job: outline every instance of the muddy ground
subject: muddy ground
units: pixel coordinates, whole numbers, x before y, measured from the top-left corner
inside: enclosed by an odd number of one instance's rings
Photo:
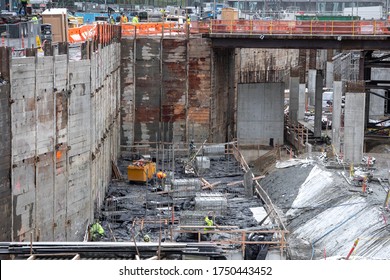
[[[150,236],[151,240],[155,242],[167,240],[188,241],[188,239],[178,239],[178,235],[171,236],[170,229],[173,220],[176,225],[184,211],[194,211],[194,198],[175,200],[168,194],[155,194],[156,183],[152,180],[146,184],[139,184],[125,180],[123,181],[113,181],[109,187],[106,197],[106,202],[99,215],[105,230],[104,241],[131,241],[142,242],[145,235]],[[315,165],[323,169],[333,173],[334,185],[328,194],[324,193],[327,198],[320,207],[308,207],[300,209],[295,209],[295,215],[284,215],[282,217],[289,231],[293,232],[328,208],[342,201],[348,197],[356,195],[360,189],[352,190],[340,172],[348,172],[347,168],[331,169],[325,167],[326,163],[318,159],[321,153],[313,153],[311,158],[314,162],[281,169],[273,168],[260,183],[267,192],[274,204],[284,214],[288,212],[297,196],[301,185],[303,184]],[[222,226],[236,226],[241,229],[258,228],[258,224],[249,208],[262,206],[261,200],[256,197],[247,197],[242,183],[227,187],[228,183],[243,180],[244,173],[236,161],[232,158],[225,156],[212,158],[210,162],[211,168],[199,176],[211,183],[221,182],[211,190],[203,190],[203,192],[222,192],[228,200],[227,212],[215,217],[216,224]],[[321,252],[312,251],[310,244],[301,239],[289,239],[292,259],[308,259],[312,258],[311,254],[320,256]],[[390,155],[386,147],[376,148],[382,153],[374,153],[366,155],[376,157],[376,163],[373,169],[374,177],[386,177],[390,166]],[[372,204],[379,204],[383,203],[384,188],[377,182],[370,182],[369,187],[376,191],[372,192],[366,199]],[[195,178],[195,174],[184,174],[184,164],[188,159],[179,157],[175,162],[174,178]],[[119,162],[119,167],[122,173],[126,177],[127,166],[132,162],[128,159],[122,158]],[[227,238],[226,236],[213,236],[219,239]],[[300,158],[304,159],[309,155],[301,155]],[[141,227],[141,220],[145,220]]]
[[[145,235],[149,236],[152,242],[158,242],[161,234],[161,240],[171,240],[170,227],[174,216],[174,224],[179,220],[183,211],[191,211],[195,210],[194,198],[175,200],[168,194],[156,194],[156,182],[152,180],[146,184],[126,181],[113,181],[109,186],[104,205],[98,214],[105,230],[104,241],[132,241],[135,235],[136,242],[142,242]],[[219,226],[236,226],[241,229],[257,227],[258,224],[249,208],[262,206],[261,200],[256,197],[247,197],[242,182],[228,187],[227,183],[242,181],[244,173],[237,162],[230,156],[210,158],[210,170],[202,172],[200,176],[212,184],[219,182],[212,190],[205,190],[201,192],[219,192],[224,194],[228,201],[228,206],[226,212],[215,216],[215,224]],[[186,158],[176,159],[174,179],[186,179],[196,178],[194,174],[184,174],[184,163],[188,162]],[[126,175],[127,167],[132,161],[122,158],[119,162],[118,166],[122,174]],[[178,240],[178,234],[174,234],[173,240]],[[145,221],[141,227],[141,220]],[[134,221],[138,222],[134,227]],[[165,163],[166,167],[171,166]],[[169,179],[166,184],[169,185]]]

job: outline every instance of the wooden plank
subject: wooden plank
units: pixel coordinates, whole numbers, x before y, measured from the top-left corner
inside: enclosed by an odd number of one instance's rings
[[[236,181],[228,183],[227,186],[231,186],[239,184],[245,182],[242,180],[238,181]],[[252,182],[254,180],[258,180],[266,177],[264,175],[260,175],[262,176],[259,176],[252,178]]]

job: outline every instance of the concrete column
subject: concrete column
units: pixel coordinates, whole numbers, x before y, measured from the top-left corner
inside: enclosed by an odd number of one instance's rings
[[[341,81],[334,81],[333,84],[333,102],[332,123],[332,143],[334,147],[336,152],[339,153],[341,149],[340,138],[341,117],[342,109],[342,104],[343,82]]]
[[[327,61],[326,64],[326,83],[325,87],[329,89],[333,87],[334,68],[334,65],[332,61]]]
[[[365,118],[364,114],[365,102],[366,97],[365,96],[364,90],[358,89],[361,92],[351,92],[348,88],[346,93],[345,110],[344,135],[344,143],[345,159],[357,164],[361,162],[363,155],[364,129],[364,122]],[[354,87],[353,91],[357,91]]]
[[[291,122],[297,122],[298,120],[299,100],[299,77],[297,71],[296,72],[294,68],[291,72],[290,78],[289,101],[289,118]]]
[[[315,90],[315,109],[314,130],[314,137],[321,137],[322,123],[322,107],[323,87],[323,74],[321,70],[318,70],[316,75]]]
[[[369,112],[369,116],[374,119],[375,119],[384,115],[385,101],[385,99],[375,95],[374,94],[370,94]],[[390,69],[386,68],[371,68],[371,74],[372,80],[390,80]],[[370,90],[382,96],[386,96],[384,90],[378,89],[376,89]]]
[[[306,107],[306,55],[307,51],[304,49],[300,49],[299,52],[299,60],[298,58],[299,70],[299,98],[298,105],[299,103],[298,112],[298,120],[303,120],[305,115]]]
[[[314,106],[315,100],[316,79],[317,71],[316,69],[315,69],[309,69],[308,72],[308,103],[310,106]]]
[[[376,119],[384,116],[385,99],[373,94],[372,93],[370,97],[369,112],[369,117],[373,119]],[[385,95],[385,91],[380,89],[373,89],[371,91],[376,93],[384,97]]]
[[[306,97],[305,95],[306,89],[306,84],[299,84],[298,108],[297,119],[299,120],[303,120],[305,115],[306,99],[305,101]]]
[[[309,54],[309,62],[308,79],[307,84],[308,82],[308,101],[310,106],[314,106],[315,100],[316,83],[317,65],[317,50],[315,49],[310,49]]]

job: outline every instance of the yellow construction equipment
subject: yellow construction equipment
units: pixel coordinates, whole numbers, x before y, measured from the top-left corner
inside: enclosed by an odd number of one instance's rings
[[[139,161],[135,161],[130,165],[129,165],[127,169],[128,173],[128,179],[129,181],[140,182],[147,182],[147,180],[151,179],[156,172],[156,165],[154,162],[142,160],[137,160]]]

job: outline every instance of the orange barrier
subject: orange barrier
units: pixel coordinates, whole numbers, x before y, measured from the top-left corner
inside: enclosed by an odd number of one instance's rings
[[[132,37],[138,35],[157,35],[168,32],[174,30],[175,23],[171,22],[155,22],[151,23],[147,22],[142,22],[137,24],[129,23],[122,24],[122,36],[125,37]]]
[[[80,27],[70,28],[68,30],[68,42],[73,43],[79,43],[84,42],[92,38],[96,35],[96,25],[84,25]]]
[[[210,33],[218,33],[259,34],[293,34],[316,35],[390,35],[387,21],[315,21],[317,20],[297,21],[271,20],[213,20],[210,24]]]
[[[117,25],[113,25],[106,23],[102,23],[104,24],[84,25],[79,27],[73,28],[68,29],[68,43],[81,43],[90,40],[97,40],[100,44],[105,44],[111,41],[114,37],[119,39],[120,35],[120,31],[121,27]]]
[[[225,33],[248,34],[269,34],[314,35],[390,35],[390,24],[386,21],[331,21],[303,20],[299,21],[271,20],[213,20],[209,22],[195,22],[191,23],[190,33],[194,34],[201,33]],[[153,36],[166,34],[171,35],[186,34],[186,25],[179,26],[174,22],[143,22],[135,24],[131,23],[120,24],[120,30],[118,25],[113,25],[106,23],[94,25],[86,25],[68,29],[68,42],[75,43],[83,42],[95,38],[101,43],[107,43],[115,36],[129,37],[144,36]]]

